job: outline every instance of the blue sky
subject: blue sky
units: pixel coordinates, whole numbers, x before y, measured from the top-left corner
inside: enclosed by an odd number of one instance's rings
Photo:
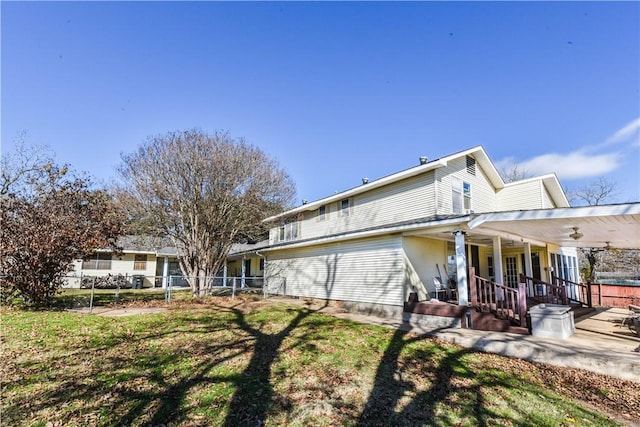
[[[19,132],[28,131],[27,142],[51,146],[59,162],[68,163],[108,184],[113,178],[122,152],[130,152],[148,136],[197,127],[207,131],[224,130],[257,146],[278,159],[298,185],[298,199],[314,200],[360,184],[362,176],[375,179],[418,164],[420,154],[434,159],[481,144],[498,167],[518,162],[532,175],[556,172],[564,186],[572,188],[604,176],[619,183],[618,202],[640,201],[640,2],[583,2],[542,3],[502,2],[268,2],[1,2],[1,121],[2,153],[11,149]]]

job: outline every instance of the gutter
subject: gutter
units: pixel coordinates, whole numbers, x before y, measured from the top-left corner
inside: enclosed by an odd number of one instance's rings
[[[386,228],[379,228],[372,230],[363,231],[325,237],[319,237],[300,242],[294,242],[276,245],[260,249],[264,252],[292,249],[301,247],[332,243],[369,237],[388,234],[395,234],[425,228],[425,223],[419,223],[417,224],[411,224]],[[435,228],[440,226],[461,225],[469,221],[471,215],[441,220],[434,224],[435,220],[430,222],[427,228]]]

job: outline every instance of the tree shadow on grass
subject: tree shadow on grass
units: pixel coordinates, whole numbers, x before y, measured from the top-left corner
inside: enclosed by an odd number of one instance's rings
[[[297,313],[284,329],[272,334],[265,333],[249,324],[246,319],[245,313],[238,309],[232,308],[237,325],[243,330],[256,339],[250,361],[235,383],[235,391],[231,400],[227,417],[224,423],[225,426],[247,425],[258,426],[264,424],[269,410],[273,403],[274,395],[273,388],[270,380],[273,363],[277,360],[283,342],[302,321],[315,311],[306,308],[297,310]]]
[[[456,407],[464,417],[471,418],[472,425],[485,426],[488,418],[495,415],[486,408],[482,390],[476,386],[471,372],[463,358],[474,351],[467,349],[452,350],[435,344],[422,348],[409,357],[402,355],[408,345],[426,338],[396,329],[387,347],[378,367],[373,388],[357,422],[358,426],[379,426],[396,425],[400,426],[445,425],[450,424],[449,415],[440,413],[437,408],[442,403],[451,407]],[[420,379],[425,379],[430,386],[426,388],[419,387]],[[428,368],[423,371],[412,369],[412,365]]]

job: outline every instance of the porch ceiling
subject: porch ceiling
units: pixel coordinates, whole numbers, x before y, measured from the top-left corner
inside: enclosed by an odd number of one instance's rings
[[[640,249],[640,202],[631,204],[568,208],[483,214],[479,215],[468,223],[470,234],[478,233],[485,234],[492,233],[513,240],[536,242],[545,242],[563,246],[594,247],[605,247],[608,243],[612,248]],[[574,231],[575,226],[582,235],[577,241],[570,236]]]

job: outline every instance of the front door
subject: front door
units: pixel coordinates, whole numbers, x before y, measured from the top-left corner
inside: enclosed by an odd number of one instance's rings
[[[513,288],[517,288],[518,284],[518,278],[517,257],[515,256],[507,256],[505,259],[505,265],[506,269],[505,273],[506,277],[506,285]]]

